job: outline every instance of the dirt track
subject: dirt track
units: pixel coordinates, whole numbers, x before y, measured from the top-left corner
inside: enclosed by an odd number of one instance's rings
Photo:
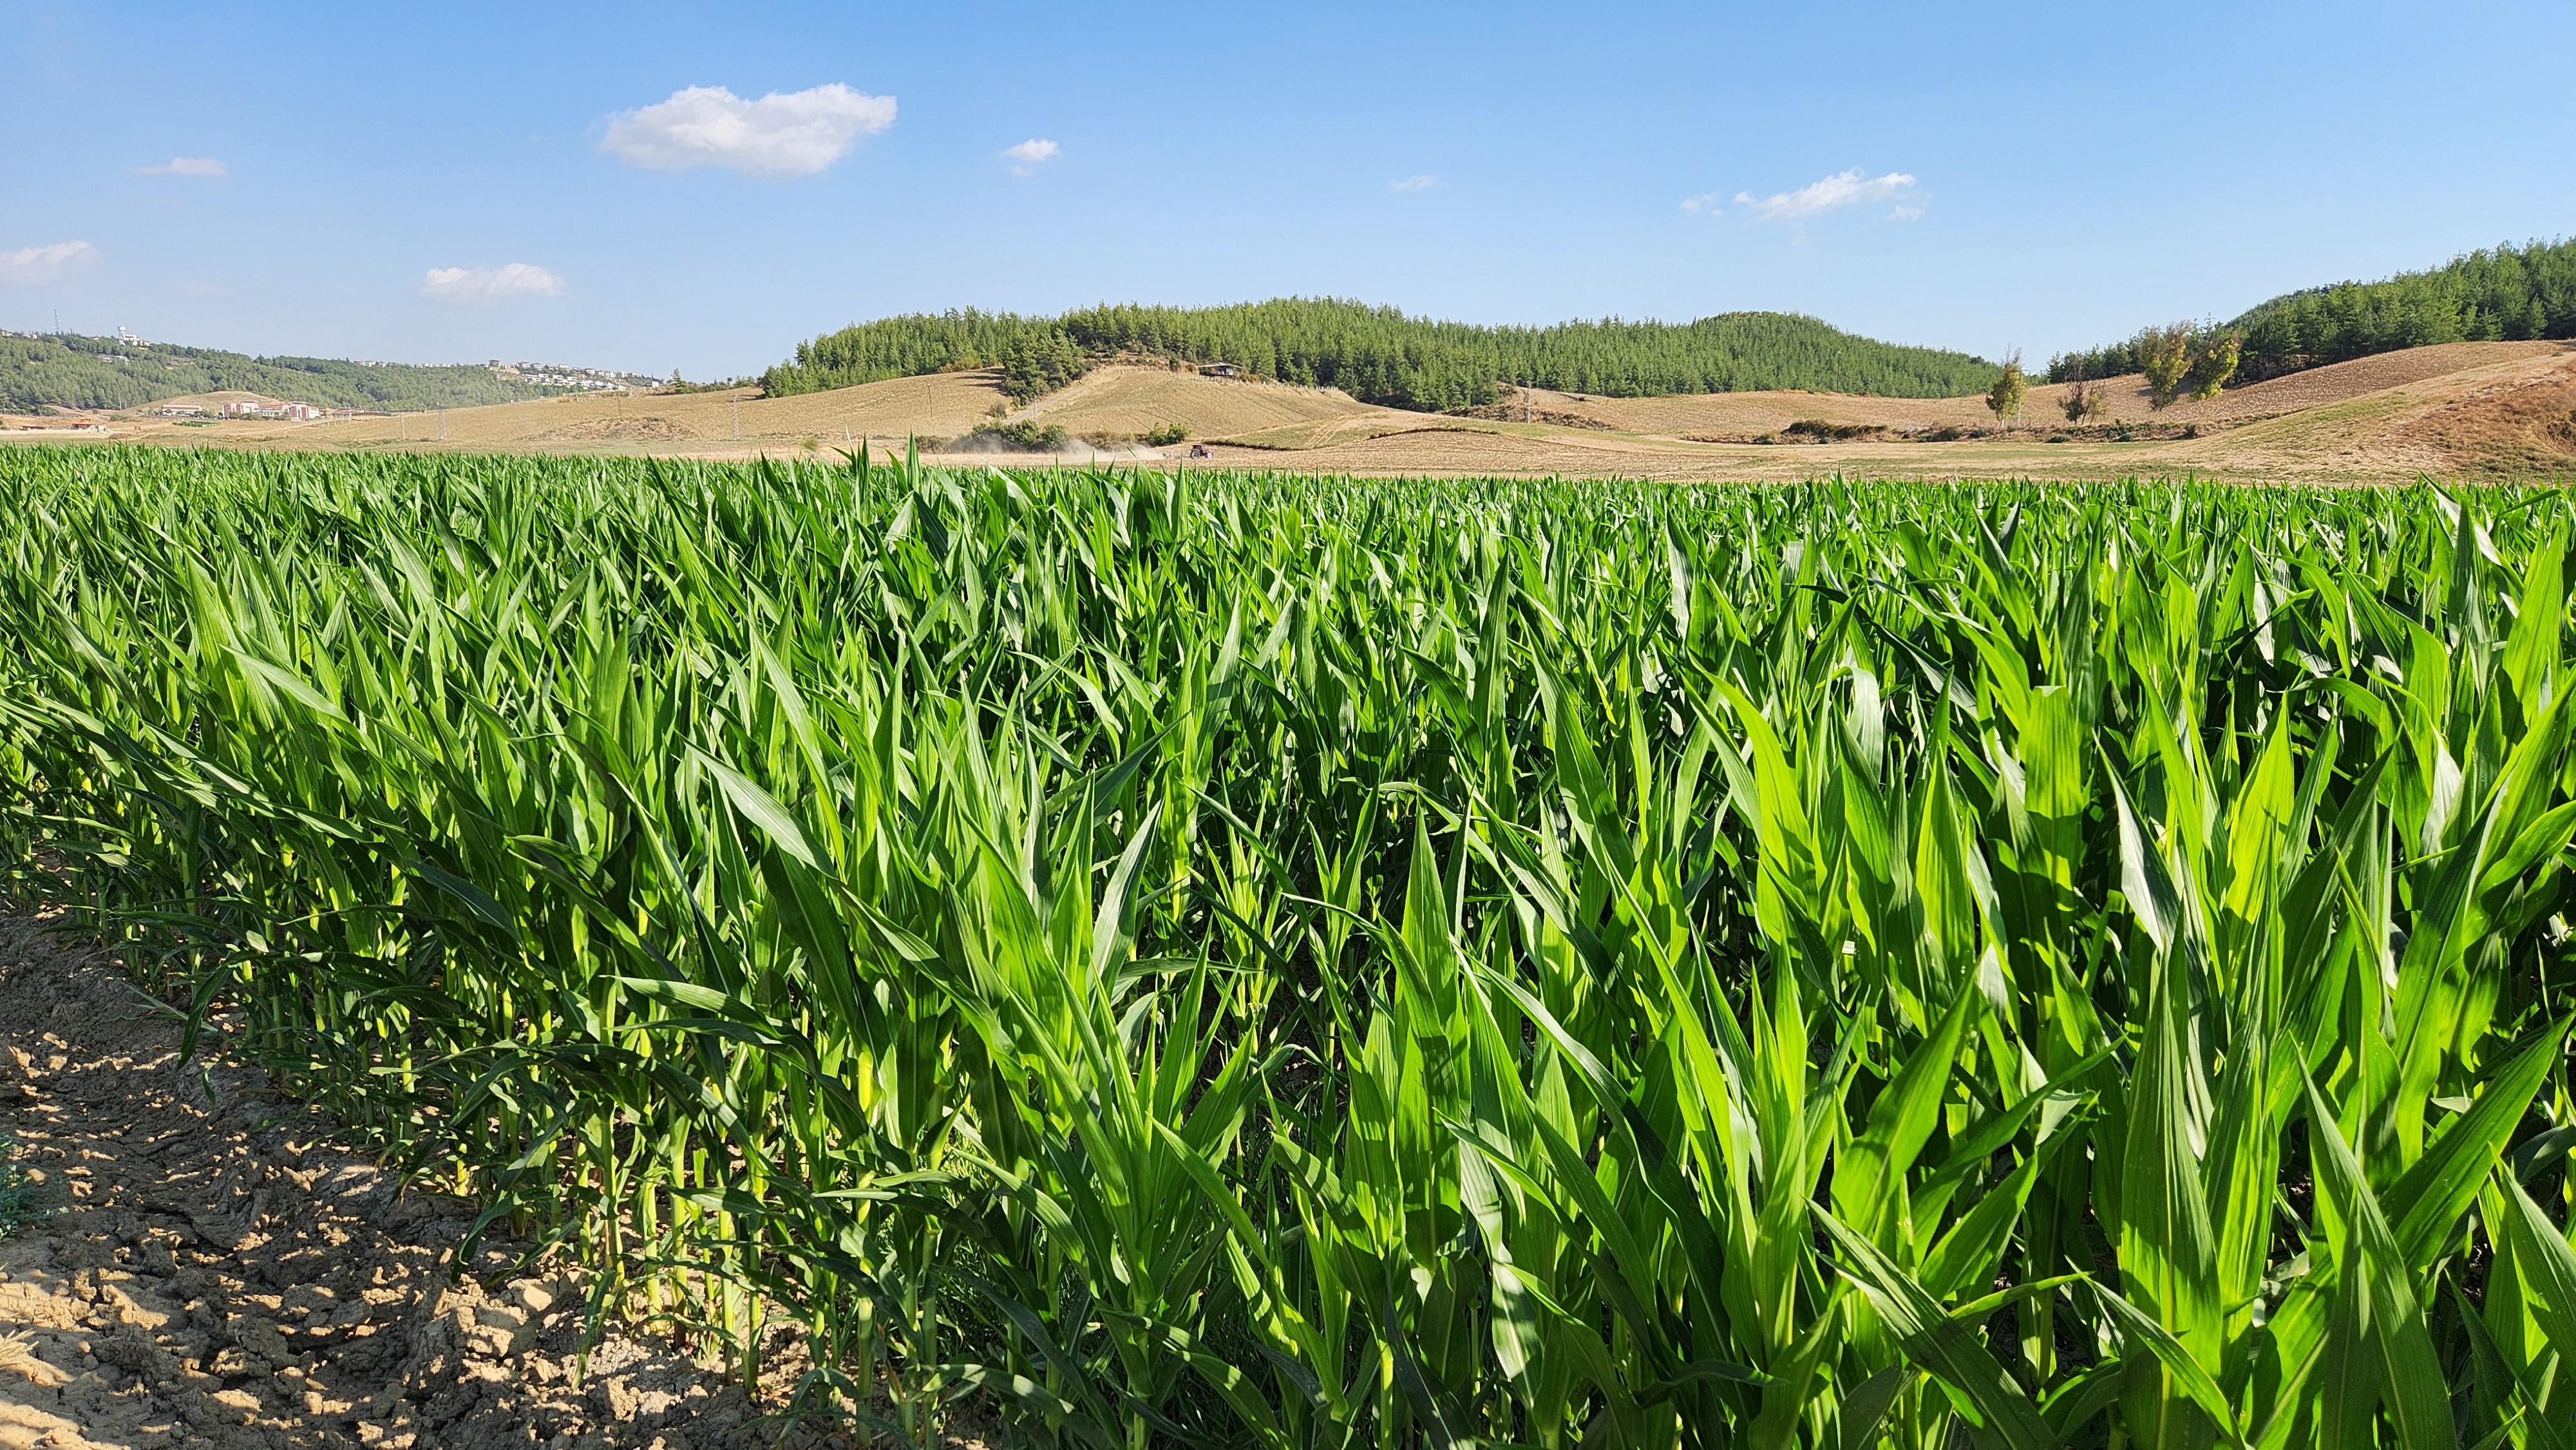
[[[61,1209],[0,1242],[0,1447],[381,1447],[742,1450],[779,1444],[779,1426],[757,1423],[745,1393],[667,1347],[611,1336],[576,1379],[580,1286],[558,1277],[450,1283],[449,1262],[472,1211],[457,1199],[399,1191],[389,1174],[329,1143],[293,1103],[266,1092],[256,1071],[178,1062],[174,1030],[114,965],[66,948],[25,919],[0,918],[0,1132],[15,1137],[39,1198]],[[511,1256],[494,1249],[474,1266],[486,1275],[507,1269]]]

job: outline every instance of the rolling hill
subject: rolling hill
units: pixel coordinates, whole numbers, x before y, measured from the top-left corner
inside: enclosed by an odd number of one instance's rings
[[[2365,283],[2348,281],[2299,291],[2266,300],[2224,325],[2243,339],[2236,379],[2257,382],[2363,357],[2450,343],[2576,339],[2576,238],[2470,252],[2432,269]],[[2142,334],[2125,342],[2053,358],[2047,374],[2051,382],[2118,376],[2140,370]]]
[[[44,407],[89,410],[130,409],[184,396],[232,391],[337,408],[406,409],[473,406],[549,396],[562,390],[505,378],[478,364],[424,366],[290,357],[254,357],[230,351],[62,334],[0,335],[0,412],[33,413]]]
[[[772,397],[820,391],[899,377],[998,366],[1011,396],[1024,400],[1062,386],[1092,368],[1113,360],[1150,361],[1188,369],[1234,368],[1251,377],[1340,390],[1359,402],[1432,412],[1491,405],[1509,383],[1626,397],[1797,388],[1886,396],[1935,397],[1984,392],[1998,373],[1997,365],[1963,353],[1880,342],[1846,333],[1813,318],[1781,313],[1735,312],[1681,324],[1604,319],[1534,327],[1495,327],[1440,321],[1346,300],[1291,298],[1206,308],[1103,306],[1045,318],[967,310],[902,316],[854,325],[798,345],[794,357],[763,374],[762,386]]]
[[[1909,399],[1785,390],[1635,399],[1534,389],[1478,416],[1429,414],[1364,403],[1338,391],[1132,365],[1096,367],[1074,384],[1014,407],[998,370],[961,371],[767,399],[752,391],[559,397],[422,416],[184,425],[166,419],[97,417],[115,441],[162,445],[363,451],[480,450],[701,458],[800,457],[826,463],[865,440],[883,457],[915,439],[950,462],[1043,462],[1029,455],[958,451],[995,419],[1065,430],[1061,459],[1362,474],[1520,473],[1781,481],[1831,475],[1935,479],[2197,476],[2245,482],[2404,483],[2424,474],[2481,479],[2576,477],[2576,343],[2455,343],[2375,355],[2152,410],[2137,376],[2094,383],[2109,411],[2080,426],[2061,421],[2065,385],[2033,386],[2020,421],[1999,429],[1979,398]],[[43,446],[78,445],[99,435],[5,433]],[[1177,426],[1187,443],[1153,449],[1140,436]]]

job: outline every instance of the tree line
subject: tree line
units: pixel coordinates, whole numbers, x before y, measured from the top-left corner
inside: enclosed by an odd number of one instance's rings
[[[141,345],[110,338],[48,334],[0,337],[0,411],[31,413],[46,407],[113,410],[144,407],[164,399],[234,389],[318,406],[397,410],[502,403],[551,395],[562,390],[503,379],[482,365],[361,364],[349,361],[291,357],[258,358],[231,352],[158,343]]]
[[[2383,352],[2438,343],[2576,338],[2576,238],[2470,252],[2436,268],[2366,283],[2346,282],[2294,292],[2265,301],[2212,333],[2235,333],[2241,348],[2233,376],[2251,382]],[[2048,380],[2062,382],[2146,373],[2170,344],[2171,328],[2150,328],[2123,342],[2052,358]]]
[[[944,371],[999,367],[1012,394],[1024,398],[1060,387],[1102,361],[1122,357],[1190,364],[1230,364],[1253,376],[1309,386],[1333,386],[1364,402],[1435,412],[1491,404],[1512,384],[1611,397],[1798,388],[1885,396],[1932,397],[1983,393],[1999,375],[1997,364],[1964,353],[1885,343],[1845,333],[1811,317],[1767,312],[1730,313],[1681,324],[1606,319],[1525,328],[1444,322],[1337,298],[1288,298],[1205,308],[1105,305],[1044,318],[967,309],[897,316],[850,326],[799,344],[792,359],[769,369],[761,381],[771,395],[800,393]]]

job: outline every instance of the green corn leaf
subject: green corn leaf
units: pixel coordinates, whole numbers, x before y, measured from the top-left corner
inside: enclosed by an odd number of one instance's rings
[[[1814,1215],[1834,1241],[1842,1266],[1917,1367],[1931,1376],[1970,1425],[1996,1435],[2013,1450],[2046,1450],[2057,1441],[2027,1397],[1980,1342],[1976,1331],[1951,1321],[1913,1279],[1887,1259],[1867,1240],[1819,1208]]]

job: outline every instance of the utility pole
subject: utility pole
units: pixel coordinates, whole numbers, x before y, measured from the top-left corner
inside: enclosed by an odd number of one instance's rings
[[[733,440],[738,442],[740,437],[739,426],[739,398],[737,394],[731,401],[732,407],[732,434]]]
[[[443,407],[439,410],[439,441],[446,441],[447,435],[445,411]]]

